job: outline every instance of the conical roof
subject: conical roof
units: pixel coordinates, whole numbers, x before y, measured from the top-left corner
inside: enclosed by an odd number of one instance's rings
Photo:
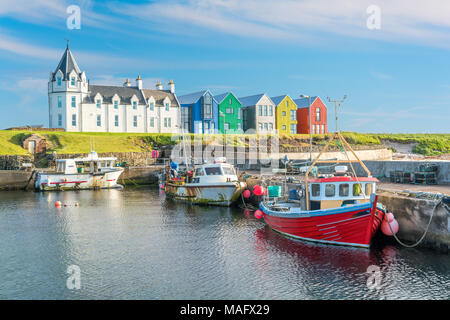
[[[81,71],[69,48],[68,44],[67,47],[56,69],[54,73],[55,76],[59,70],[61,71],[63,75],[65,80],[69,79],[69,75],[72,71],[73,70],[79,75],[81,75]]]

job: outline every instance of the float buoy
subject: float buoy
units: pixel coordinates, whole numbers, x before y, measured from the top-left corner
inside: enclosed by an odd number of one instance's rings
[[[259,219],[263,217],[263,212],[260,210],[256,210],[254,214],[255,218]]]
[[[389,222],[389,221],[385,219],[382,223],[381,226],[381,230],[385,235],[390,236],[396,235],[399,229],[399,225],[396,219],[394,217],[393,220]]]
[[[255,185],[253,188],[253,192],[256,196],[260,196],[263,195],[264,191],[264,188],[258,185]]]
[[[75,204],[75,207],[78,207],[79,205],[79,203],[77,201]]]
[[[393,213],[389,212],[387,213],[386,214],[386,219],[390,222],[391,222],[395,219]]]
[[[56,201],[55,203],[55,207],[61,207],[61,202],[60,201]]]
[[[243,193],[243,197],[247,199],[248,198],[249,198],[251,194],[250,190],[246,189],[248,190],[244,190]]]

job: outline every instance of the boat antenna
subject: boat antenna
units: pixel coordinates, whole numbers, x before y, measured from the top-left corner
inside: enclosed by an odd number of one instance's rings
[[[338,118],[337,107],[341,106],[344,101],[347,97],[347,95],[343,95],[345,96],[340,100],[334,100],[329,97],[327,97],[327,100],[334,103],[335,111],[336,131],[337,133],[338,131]]]

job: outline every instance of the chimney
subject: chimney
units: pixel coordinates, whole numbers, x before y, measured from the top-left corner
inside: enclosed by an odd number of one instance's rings
[[[131,87],[131,83],[128,78],[127,78],[123,85],[125,87]]]
[[[156,89],[159,90],[163,90],[163,87],[160,81],[158,81],[156,85]]]
[[[168,84],[168,87],[171,93],[174,94],[175,94],[175,85],[173,81],[174,80],[170,80]]]
[[[139,74],[138,77],[136,80],[136,87],[137,85],[138,89],[142,89],[143,87],[143,81],[141,77],[140,76]]]

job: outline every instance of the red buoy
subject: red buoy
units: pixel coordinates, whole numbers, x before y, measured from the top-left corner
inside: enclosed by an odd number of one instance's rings
[[[61,205],[62,205],[60,201],[56,201],[55,203],[55,207],[61,207]]]
[[[254,214],[255,218],[259,219],[263,217],[263,212],[260,210],[256,210]]]
[[[249,198],[251,194],[250,190],[244,190],[243,193],[243,197],[247,199],[248,198]]]
[[[386,213],[386,219],[390,222],[392,222],[394,220],[394,216],[391,212],[387,212],[389,213]]]
[[[256,196],[260,196],[262,195],[264,191],[262,187],[258,185],[255,185],[253,188],[253,192]]]
[[[390,222],[386,221],[388,220],[383,220],[382,224],[381,225],[381,230],[383,233],[384,234],[388,236],[392,236],[396,234],[397,233],[399,229],[399,225],[396,219],[395,218]],[[390,228],[389,226],[390,224]],[[392,228],[392,232],[391,230]]]

